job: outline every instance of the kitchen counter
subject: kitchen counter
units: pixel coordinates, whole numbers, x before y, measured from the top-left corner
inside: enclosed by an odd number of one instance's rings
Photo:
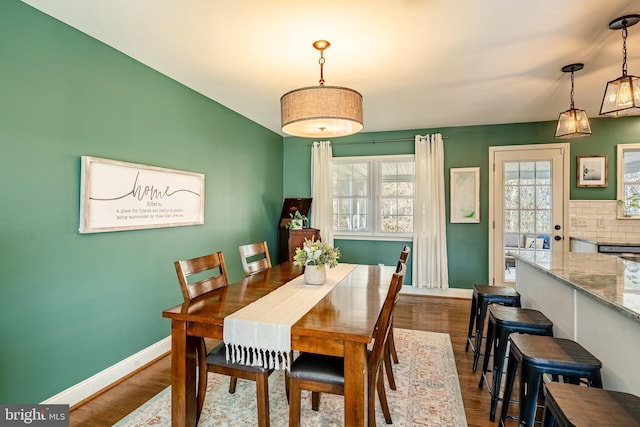
[[[609,255],[594,253],[577,253],[569,252],[552,259],[550,263],[539,263],[516,254],[516,289],[520,292],[523,307],[541,310],[554,324],[554,336],[574,339],[603,362],[602,376],[605,388],[640,395],[640,373],[637,356],[640,352],[640,263]]]
[[[640,253],[640,241],[634,240],[593,239],[570,236],[570,242],[571,252],[596,253],[608,253],[612,254],[623,253]]]
[[[516,259],[523,260],[543,273],[552,277],[606,305],[622,314],[640,322],[640,263],[609,255],[570,252],[564,253],[561,259],[552,260],[552,264],[546,263],[537,263],[515,254]]]
[[[618,239],[614,240],[610,239],[602,239],[586,238],[571,236],[570,239],[580,241],[597,245],[607,245],[630,246],[640,246],[640,240],[622,240]]]

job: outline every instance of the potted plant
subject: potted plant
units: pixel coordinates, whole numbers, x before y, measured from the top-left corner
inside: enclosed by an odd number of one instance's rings
[[[640,210],[640,194],[635,193],[628,196],[623,200],[617,200],[618,205],[620,206],[625,217],[630,217],[635,214]]]
[[[321,241],[312,239],[311,240],[305,239],[304,243],[302,248],[296,248],[296,253],[294,257],[294,265],[301,266],[305,266],[305,282],[308,284],[323,284],[326,280],[326,266],[332,268],[336,266],[341,255],[339,248],[332,247]]]
[[[301,214],[297,209],[294,214],[290,213],[289,212],[289,216],[293,219],[285,226],[289,229],[302,229],[307,221],[308,220],[306,216]]]

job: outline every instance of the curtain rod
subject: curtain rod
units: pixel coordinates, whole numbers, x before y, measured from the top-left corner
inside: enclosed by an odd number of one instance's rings
[[[388,143],[392,142],[396,142],[415,141],[415,137],[411,138],[401,138],[393,139],[371,140],[356,141],[342,142],[337,142],[331,141],[333,145],[335,143],[338,145],[350,145],[367,144]],[[442,139],[448,139],[448,136],[442,136]]]

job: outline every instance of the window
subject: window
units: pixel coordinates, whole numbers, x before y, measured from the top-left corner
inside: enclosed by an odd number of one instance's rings
[[[617,157],[618,161],[617,166],[617,198],[619,207],[618,212],[618,218],[638,218],[640,215],[640,144],[618,144]]]
[[[369,235],[388,236],[394,234],[410,234],[413,230],[414,172],[414,157],[409,156],[355,157],[333,159],[333,230],[339,234]]]

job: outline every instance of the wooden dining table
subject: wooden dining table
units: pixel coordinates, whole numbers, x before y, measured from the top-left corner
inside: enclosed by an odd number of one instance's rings
[[[395,267],[358,265],[319,302],[291,327],[291,350],[339,356],[344,356],[345,372],[344,403],[344,426],[364,426],[367,422],[366,394],[367,356],[367,344],[372,342],[375,328]],[[199,299],[177,305],[162,312],[163,317],[171,319],[171,382],[172,426],[196,426],[196,348],[200,337],[222,340],[224,318],[254,302],[303,273],[303,269],[288,263],[283,263],[208,294]]]

